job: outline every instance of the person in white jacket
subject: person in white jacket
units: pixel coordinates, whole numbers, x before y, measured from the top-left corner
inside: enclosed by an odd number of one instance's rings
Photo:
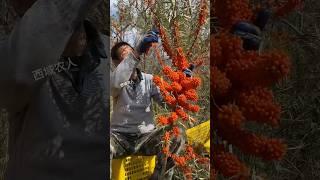
[[[170,157],[167,162],[165,177],[161,177],[159,176],[163,166],[163,156],[162,152],[161,139],[164,129],[162,128],[156,128],[153,111],[153,101],[154,101],[161,105],[165,105],[159,89],[153,82],[153,76],[142,72],[137,67],[140,61],[139,56],[147,51],[152,42],[158,42],[158,35],[154,32],[149,32],[136,49],[132,48],[127,42],[120,42],[114,45],[111,51],[111,55],[113,63],[116,67],[111,76],[111,93],[113,100],[113,112],[111,116],[110,150],[110,159],[130,155],[157,155],[157,160],[156,167],[151,179],[172,179],[174,163]],[[174,138],[171,148],[171,152],[175,153],[179,153],[183,147],[184,143],[184,139],[181,135],[180,138]]]

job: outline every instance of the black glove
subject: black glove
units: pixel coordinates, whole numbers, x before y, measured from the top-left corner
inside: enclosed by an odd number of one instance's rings
[[[261,33],[260,29],[256,26],[248,22],[241,21],[234,26],[232,30],[232,33],[242,38],[243,42],[243,48],[247,50],[258,50],[260,46],[261,40]]]
[[[183,70],[183,73],[188,77],[192,77],[194,68],[195,68],[195,65],[194,64],[190,64],[189,68]]]
[[[257,13],[257,17],[253,24],[252,24],[248,22],[242,21],[236,24],[233,28],[232,33],[241,37],[243,41],[243,48],[247,50],[257,50],[260,48],[261,40],[261,32],[265,27],[272,14],[271,10],[267,9],[263,9]]]
[[[154,31],[149,31],[144,37],[138,46],[138,48],[137,49],[140,54],[145,53],[147,52],[150,47],[151,47],[152,43],[157,43],[159,39],[158,35],[159,33],[160,32],[156,31],[152,30]]]

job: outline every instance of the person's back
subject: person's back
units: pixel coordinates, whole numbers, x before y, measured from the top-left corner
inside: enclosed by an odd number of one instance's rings
[[[77,179],[107,179],[107,143],[109,111],[108,106],[108,71],[106,51],[108,39],[103,37],[86,21],[85,28],[88,38],[88,45],[83,54],[74,58],[60,57],[77,24],[83,21],[84,16],[88,10],[97,1],[81,0],[76,1],[56,0],[50,1],[38,0],[23,17],[9,37],[0,42],[0,69],[2,74],[0,78],[0,107],[6,109],[9,113],[9,159],[6,178],[10,180],[30,179],[34,180]]]

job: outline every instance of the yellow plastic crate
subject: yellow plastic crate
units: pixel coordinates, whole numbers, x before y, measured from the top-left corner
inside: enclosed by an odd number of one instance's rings
[[[210,120],[207,121],[201,124],[187,130],[186,133],[189,143],[193,143],[206,144],[207,141],[210,140]]]
[[[112,162],[112,180],[145,180],[149,178],[152,174],[154,170],[155,166],[156,156],[127,156],[127,157],[120,159],[113,159]]]
[[[112,159],[112,180],[147,180],[152,174],[154,170],[156,160],[156,156],[128,156],[121,159]],[[189,142],[194,143],[194,142],[198,143],[203,144],[205,148],[209,151],[210,149],[210,121],[208,121],[189,129],[186,131],[187,137]]]
[[[204,145],[205,148],[207,152],[210,152],[210,138]]]

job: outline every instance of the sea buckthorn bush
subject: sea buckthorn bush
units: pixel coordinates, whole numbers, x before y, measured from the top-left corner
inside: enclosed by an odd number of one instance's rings
[[[249,179],[250,175],[250,167],[241,161],[237,154],[230,150],[230,146],[244,154],[260,158],[261,160],[270,161],[281,160],[287,152],[287,146],[283,139],[267,137],[267,136],[253,131],[245,125],[251,122],[261,126],[268,126],[272,128],[276,128],[280,126],[281,106],[275,99],[271,88],[276,84],[280,82],[288,76],[291,68],[291,62],[289,56],[283,51],[274,49],[254,51],[243,49],[243,40],[239,37],[231,33],[233,26],[238,22],[243,21],[253,23],[256,16],[257,11],[262,8],[260,4],[250,4],[248,0],[217,0],[212,6],[213,15],[218,20],[218,32],[211,34],[210,42],[211,92],[211,112],[213,124],[212,133],[214,139],[212,151],[212,180],[218,174],[231,179]],[[298,1],[290,1],[279,4],[272,3],[267,7],[271,7],[275,18],[283,16],[296,8]]]
[[[209,178],[209,155],[200,144],[190,144],[186,141],[185,147],[181,153],[177,154],[170,153],[170,146],[173,139],[180,136],[186,136],[185,131],[189,128],[209,120],[209,61],[209,1],[203,0],[186,2],[188,1],[133,1],[129,0],[127,4],[125,1],[119,1],[119,19],[123,21],[112,21],[113,29],[116,41],[126,40],[126,34],[129,34],[128,29],[132,29],[142,35],[153,28],[159,30],[160,43],[154,43],[147,53],[142,59],[140,66],[143,71],[153,74],[153,81],[159,88],[166,104],[164,108],[156,106],[154,108],[156,115],[155,119],[158,127],[165,127],[165,131],[162,137],[162,151],[167,157],[173,159],[177,167],[174,176],[184,179],[190,179]],[[192,77],[187,77],[183,71],[191,66],[192,63],[195,67]]]

